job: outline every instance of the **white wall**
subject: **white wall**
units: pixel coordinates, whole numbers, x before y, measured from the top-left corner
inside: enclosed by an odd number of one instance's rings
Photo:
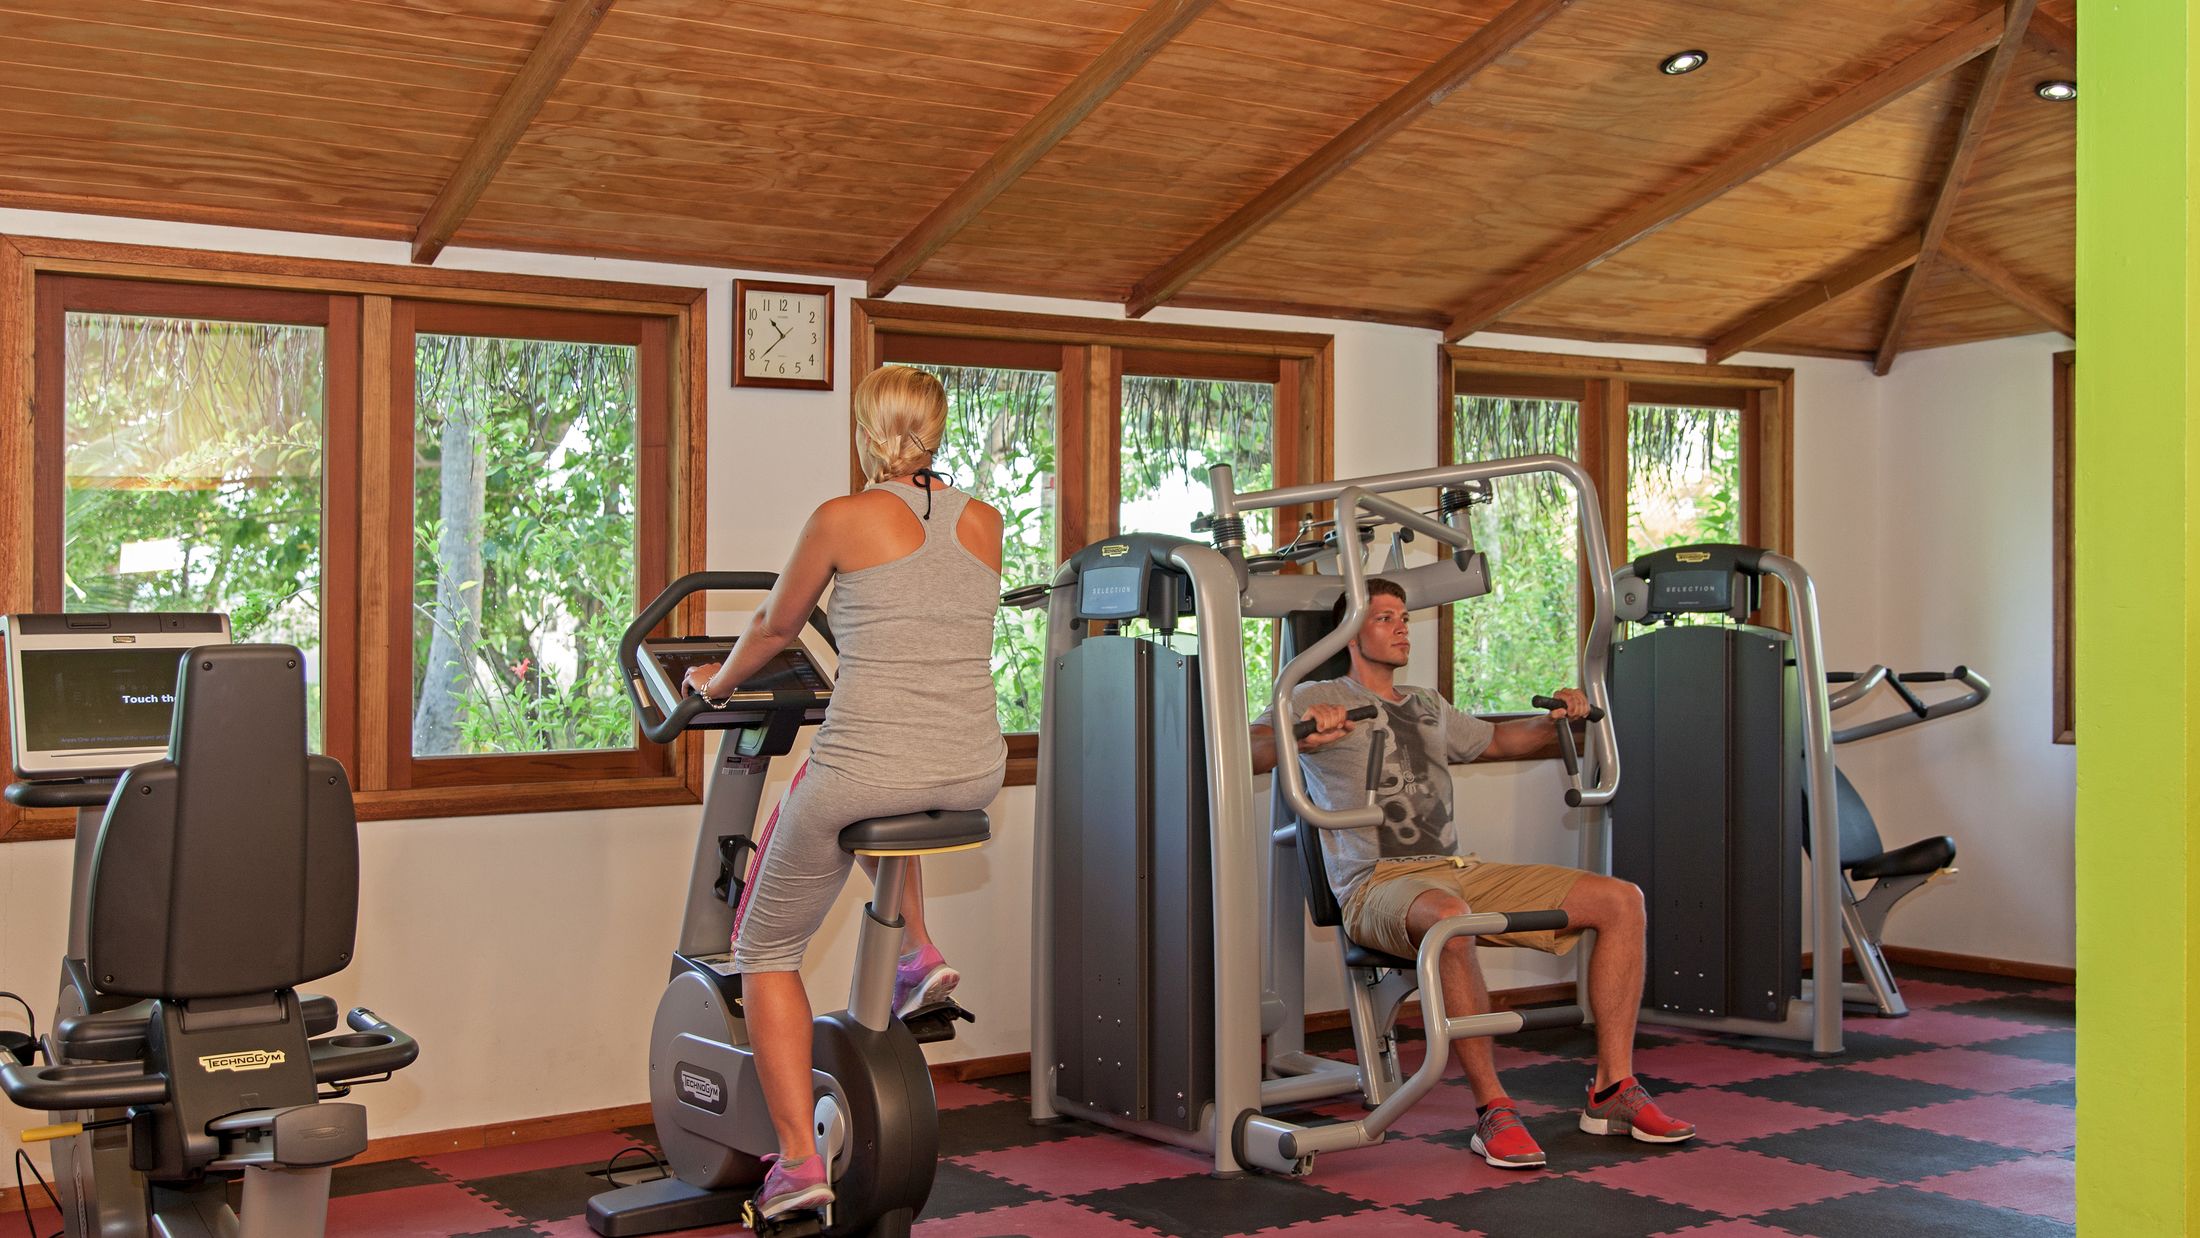
[[[343,1002],[365,1002],[420,1035],[423,1060],[391,1083],[363,1091],[377,1136],[444,1129],[632,1103],[646,1097],[644,1050],[652,1007],[663,980],[696,823],[693,809],[655,808],[365,824],[359,962],[325,987]],[[834,393],[732,390],[727,334],[732,278],[763,272],[452,249],[443,267],[706,287],[710,290],[708,566],[723,569],[778,566],[811,507],[845,488],[847,351],[844,327]],[[1878,504],[1884,391],[1860,364],[1805,359],[1744,358],[1798,369],[1798,553],[1826,585],[1828,640],[1836,662],[1858,664],[1917,617],[1903,612],[1915,591],[1896,588],[1877,547],[1897,530]],[[963,996],[982,1021],[933,1053],[935,1061],[1018,1053],[1028,1047],[1030,788],[1008,788],[994,806],[995,842],[979,852],[940,858],[926,867],[934,934],[966,974]],[[1167,309],[1157,320],[1325,332],[1336,336],[1336,469],[1347,476],[1435,462],[1435,333],[1348,322]],[[1564,817],[1555,761],[1460,770],[1462,822],[1474,848],[1487,856],[1572,863],[1579,847]],[[0,845],[0,981],[44,1008],[64,935],[67,844]],[[0,232],[404,264],[399,243],[0,210]],[[860,891],[852,886],[813,948],[806,974],[821,1006],[846,984]],[[1116,317],[1115,305],[906,289],[903,300]],[[1474,343],[1697,361],[1688,351],[1483,336]],[[1309,1005],[1339,1008],[1343,995],[1328,941],[1310,937]],[[1563,974],[1547,960],[1524,956],[1492,967],[1493,984],[1536,983]],[[2042,958],[2067,958],[2071,928],[2066,880],[2056,922],[2043,922]],[[1434,681],[1434,631],[1423,624],[1413,674]],[[2020,471],[1978,483],[2037,493]],[[2068,762],[2061,773],[2064,866],[2068,859]],[[1957,388],[1969,364],[1953,349],[1928,364],[1955,366]],[[1984,648],[1954,651],[2005,677]],[[0,1120],[11,1133],[36,1119],[8,1109]],[[1975,952],[2009,954],[1991,934]],[[1949,609],[1946,624],[1969,623],[1969,611]]]
[[[1988,704],[1973,712],[1859,743],[1843,753],[1870,749],[1875,763],[1853,773],[1890,847],[1943,832],[1958,841],[1958,873],[1913,900],[1889,925],[1889,941],[1930,949],[2067,966],[2074,965],[2074,746],[2052,744],[2052,354],[2072,346],[2060,335],[2039,335],[1903,355],[1881,387],[1881,435],[1875,470],[1881,537],[1872,575],[1879,593],[1880,641],[1873,659],[1901,669],[1945,670],[1966,662],[1994,684]],[[2147,582],[2131,582],[2134,597],[2145,596]]]

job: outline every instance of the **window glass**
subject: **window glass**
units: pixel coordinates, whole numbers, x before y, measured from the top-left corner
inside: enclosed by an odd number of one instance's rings
[[[1492,501],[1471,510],[1476,546],[1488,556],[1491,592],[1451,606],[1453,699],[1458,708],[1471,712],[1515,712],[1530,709],[1530,697],[1576,682],[1580,595],[1577,503],[1571,490],[1551,474],[1498,478],[1492,485]],[[1452,459],[1463,462],[1545,453],[1573,457],[1578,451],[1580,408],[1578,402],[1461,395],[1454,400]]]
[[[1742,484],[1740,458],[1741,413],[1734,409],[1637,404],[1630,407],[1628,427],[1628,559],[1658,549],[1696,543],[1738,543],[1741,539]]]
[[[309,746],[321,742],[322,502],[321,464],[326,380],[325,333],[321,327],[71,312],[65,319],[63,606],[71,611],[213,610],[229,614],[234,640],[294,644],[306,655]]]
[[[1217,464],[1232,464],[1236,489],[1245,492],[1274,486],[1275,388],[1271,383],[1126,375],[1121,381],[1121,480],[1118,527],[1125,531],[1161,532],[1194,537],[1192,522],[1213,508],[1207,470]],[[1254,715],[1267,707],[1273,695],[1275,622],[1249,619],[1243,626],[1247,702]],[[1262,510],[1246,516],[1246,537],[1249,548],[1273,545],[1273,510]],[[1181,631],[1197,631],[1193,619]]]
[[[637,351],[631,346],[421,333],[415,342],[414,615],[412,752],[416,757],[633,748],[636,734],[615,657],[620,635],[637,610]]]
[[[1000,511],[1004,520],[1003,589],[1052,580],[1058,565],[1055,512],[1055,442],[1057,375],[1053,372],[949,365],[918,365],[941,379],[948,395],[949,422],[937,466],[952,475],[961,487]],[[1033,732],[1039,727],[1046,634],[1044,609],[1024,610],[1003,607],[997,615],[993,670],[1003,732]]]

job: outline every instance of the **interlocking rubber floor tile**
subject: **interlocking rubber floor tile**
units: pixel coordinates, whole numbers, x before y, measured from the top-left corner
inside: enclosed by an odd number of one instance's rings
[[[1906,1126],[2043,1153],[2064,1151],[2075,1146],[2075,1113],[2072,1108],[2009,1096],[1983,1096],[1903,1113],[1898,1120]]]
[[[1762,1138],[1739,1146],[1746,1150],[1891,1183],[1910,1182],[2022,1157],[2023,1152],[2003,1146],[1882,1121],[1857,1121]]]
[[[1763,1223],[1812,1238],[1886,1238],[1890,1235],[1932,1235],[1936,1238],[2067,1238],[2075,1232],[2072,1226],[2028,1214],[1911,1188],[1895,1187],[1821,1202],[1759,1218]]]
[[[2074,1225],[2074,1163],[2054,1155],[2005,1162],[1914,1183],[1917,1188],[2027,1213]]]
[[[1880,1187],[1877,1181],[1729,1147],[1705,1146],[1653,1161],[1616,1165],[1575,1175],[1582,1180],[1732,1217],[1745,1217]]]
[[[1682,1229],[1716,1219],[1714,1214],[1665,1202],[1617,1189],[1562,1176],[1546,1176],[1518,1187],[1438,1199],[1409,1208],[1411,1212],[1496,1238],[1635,1238]]]

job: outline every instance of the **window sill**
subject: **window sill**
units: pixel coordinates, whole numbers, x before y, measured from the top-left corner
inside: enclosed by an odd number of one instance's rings
[[[354,792],[355,811],[359,822],[614,809],[700,804],[700,796],[678,776],[666,775],[656,777]],[[74,838],[77,812],[69,809],[8,810],[0,818],[0,844]]]

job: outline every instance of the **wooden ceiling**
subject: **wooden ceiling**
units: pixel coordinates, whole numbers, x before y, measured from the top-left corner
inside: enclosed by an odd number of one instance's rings
[[[1892,360],[1897,351],[2070,326],[2074,293],[2075,107],[2036,98],[2038,80],[2075,77],[2074,1],[1929,0],[876,0],[0,0],[0,204],[404,239],[427,262],[446,244],[679,260],[866,279],[876,294],[907,283],[1155,304],[1271,309],[1435,326],[1692,344],[1719,356],[1743,346]],[[1657,62],[1683,47],[1710,52],[1702,71],[1667,78]]]

